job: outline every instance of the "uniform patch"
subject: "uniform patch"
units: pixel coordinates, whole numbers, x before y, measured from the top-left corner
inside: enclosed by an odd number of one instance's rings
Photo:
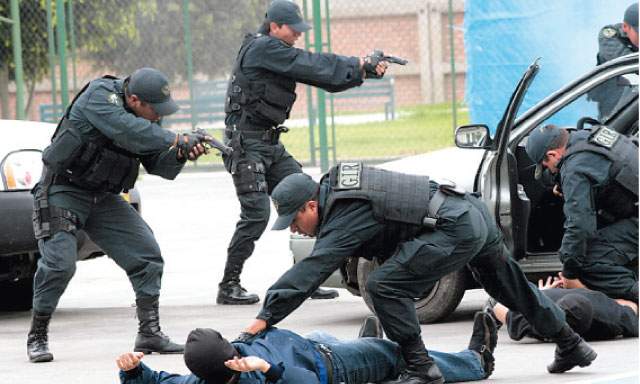
[[[362,163],[357,162],[355,163],[340,163],[338,170],[337,184],[335,188],[336,189],[344,190],[359,189],[361,184],[362,167]]]
[[[166,96],[169,96],[170,94],[170,89],[168,85],[166,85],[161,88],[161,92]]]
[[[117,94],[113,93],[108,96],[108,102],[115,105],[120,105],[120,98]]]
[[[617,34],[617,30],[611,27],[606,27],[602,29],[602,33],[603,37],[607,38],[611,38],[616,36]]]
[[[620,134],[617,132],[612,130],[605,127],[601,127],[589,138],[590,142],[597,145],[611,149],[615,144],[619,138]]]

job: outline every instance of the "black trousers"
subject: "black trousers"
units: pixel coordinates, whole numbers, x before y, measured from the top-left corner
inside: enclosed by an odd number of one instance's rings
[[[242,144],[242,155],[233,158],[224,157],[225,168],[232,173],[237,196],[241,207],[240,218],[227,250],[228,253],[224,276],[221,285],[235,279],[239,282],[239,276],[245,261],[251,256],[255,247],[255,242],[261,237],[267,226],[270,214],[270,191],[285,177],[291,174],[302,172],[301,165],[289,154],[281,143],[271,144],[259,139],[243,139]]]
[[[516,261],[511,257],[502,240],[502,235],[483,203],[471,195],[463,197],[448,197],[438,212],[444,219],[443,223],[437,230],[425,232],[411,240],[401,243],[394,255],[370,275],[366,287],[371,296],[375,310],[389,338],[402,346],[414,343],[421,338],[421,331],[415,310],[413,298],[422,296],[431,290],[436,282],[445,275],[468,265],[478,281],[491,296],[508,306],[517,309],[545,336],[555,336],[565,324],[563,312],[550,300],[528,281]]]

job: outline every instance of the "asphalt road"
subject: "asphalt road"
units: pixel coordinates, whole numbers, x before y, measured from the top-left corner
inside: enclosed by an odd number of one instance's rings
[[[173,183],[146,175],[139,184],[143,202],[143,215],[154,230],[166,261],[161,302],[162,330],[178,341],[183,341],[190,330],[196,327],[214,327],[233,339],[259,310],[259,306],[215,306],[215,295],[224,265],[227,243],[233,231],[239,210],[230,178],[223,172],[182,174]],[[55,357],[54,363],[32,364],[27,361],[25,344],[29,323],[28,312],[0,313],[0,383],[115,383],[118,379],[114,359],[118,354],[132,349],[136,331],[136,321],[133,307],[134,297],[125,275],[109,258],[102,258],[80,262],[76,274],[61,301],[50,328],[50,345]],[[505,330],[500,330],[496,357],[496,370],[487,382],[516,383],[560,382],[565,383],[638,383],[638,339],[630,339],[593,343],[600,357],[590,366],[560,375],[549,375],[544,367],[552,360],[554,345],[531,341],[517,342],[509,340]],[[369,312],[360,299],[343,290],[339,299],[326,301],[309,300],[279,326],[304,334],[320,328],[342,338],[355,338],[361,321]],[[257,245],[255,254],[247,263],[243,277],[243,285],[250,291],[263,295],[268,286],[291,265],[287,233],[268,231]],[[424,340],[429,348],[453,352],[466,348],[471,330],[473,313],[480,308],[486,297],[484,293],[476,290],[468,292],[459,308],[446,323],[422,326]],[[182,373],[187,372],[180,355],[152,355],[144,359],[154,369]]]

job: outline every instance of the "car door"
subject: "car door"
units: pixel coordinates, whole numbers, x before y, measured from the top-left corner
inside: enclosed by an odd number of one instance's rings
[[[543,252],[537,252],[531,249],[532,241],[530,230],[535,221],[531,216],[532,208],[532,199],[536,205],[536,197],[531,185],[541,182],[533,180],[533,164],[524,151],[527,136],[535,127],[552,123],[560,126],[584,128],[588,125],[604,124],[623,133],[630,134],[637,134],[638,94],[638,54],[633,54],[600,66],[541,101],[510,123],[508,117],[500,127],[500,142],[496,143],[496,156],[495,165],[489,171],[489,178],[494,178],[496,217],[505,235],[507,243],[516,259],[530,258],[534,253],[541,258],[530,262],[537,263],[536,270],[544,270],[541,266],[542,258],[546,254],[546,269],[551,269],[553,263],[558,265],[557,252],[563,231],[563,218],[561,208],[558,215],[544,218],[543,225],[557,234],[555,241],[549,241]],[[612,82],[622,83],[625,87],[625,96],[621,98],[616,109],[599,121],[598,110],[589,95],[600,87]],[[504,116],[511,115],[508,110]]]

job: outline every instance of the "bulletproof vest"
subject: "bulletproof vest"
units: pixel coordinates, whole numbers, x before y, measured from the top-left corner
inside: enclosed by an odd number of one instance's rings
[[[386,254],[390,254],[399,242],[413,237],[424,230],[423,221],[427,217],[430,198],[430,182],[427,176],[411,175],[365,166],[360,163],[340,163],[332,168],[328,174],[324,176],[322,183],[329,179],[330,190],[324,205],[322,214],[324,222],[331,212],[332,208],[337,201],[345,199],[353,199],[370,201],[375,219],[385,225],[384,232],[377,240],[375,245],[361,256],[369,258]]]
[[[238,116],[236,128],[250,130],[265,129],[282,124],[289,116],[292,107],[296,99],[295,88],[297,84],[294,80],[266,70],[262,72],[259,78],[249,80],[242,70],[243,62],[247,51],[259,38],[270,38],[258,33],[259,34],[247,34],[239,51],[228,86],[225,107],[225,113]]]
[[[129,152],[117,146],[108,138],[95,129],[91,137],[81,133],[69,118],[69,114],[73,105],[81,94],[85,92],[89,85],[87,83],[75,97],[67,109],[52,138],[52,143],[43,151],[43,163],[56,175],[52,177],[53,184],[67,184],[91,191],[117,193],[133,188],[139,172],[140,161],[137,155]],[[117,79],[112,76],[104,76],[103,79]]]
[[[585,151],[599,154],[605,157],[611,162],[608,183],[596,189],[596,206],[600,214],[612,221],[637,215],[638,205],[638,141],[636,137],[630,138],[604,126],[600,126],[592,132],[586,140],[580,141],[570,146],[564,156],[565,160],[576,154]]]

